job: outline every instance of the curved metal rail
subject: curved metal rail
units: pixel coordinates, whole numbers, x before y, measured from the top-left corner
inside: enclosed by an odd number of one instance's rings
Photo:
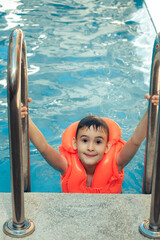
[[[149,100],[148,115],[148,128],[146,142],[146,147],[144,165],[143,187],[142,193],[146,194],[150,194],[151,193],[152,181],[152,176],[155,154],[157,127],[158,112],[158,108],[159,107],[152,105]],[[151,75],[150,90],[150,94],[151,96],[155,94],[159,91],[160,87],[160,35],[157,35],[157,36],[154,43],[152,60]]]
[[[159,103],[159,108],[150,105],[149,108],[148,131],[146,150],[146,159],[144,177],[144,193],[150,193],[152,190],[151,203],[150,214],[150,218],[142,223],[139,228],[140,232],[144,235],[149,238],[156,239],[160,239],[160,109],[160,100]],[[159,91],[160,81],[160,32],[156,38],[153,51],[153,57],[151,85],[151,96]]]
[[[8,102],[9,124],[10,148],[11,174],[12,200],[12,208],[13,218],[5,223],[3,229],[6,234],[10,236],[16,237],[20,237],[25,236],[31,234],[34,230],[34,223],[30,220],[26,220],[24,216],[24,189],[26,191],[30,190],[30,184],[29,161],[29,149],[28,126],[28,118],[21,119],[21,102],[27,106],[28,102],[27,70],[27,66],[26,51],[25,44],[23,40],[23,32],[19,29],[15,29],[12,33],[10,37],[9,47],[8,54],[8,70],[7,74],[8,82]]]

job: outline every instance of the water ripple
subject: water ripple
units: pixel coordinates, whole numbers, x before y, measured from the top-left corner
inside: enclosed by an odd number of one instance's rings
[[[64,1],[60,0],[52,1],[38,0],[26,1],[22,0],[0,1],[0,34],[0,67],[1,71],[0,82],[1,87],[0,94],[1,98],[0,105],[0,138],[3,143],[1,149],[1,160],[0,164],[4,165],[1,182],[4,182],[5,172],[7,176],[7,164],[9,160],[7,151],[8,141],[7,127],[8,123],[7,116],[6,84],[7,74],[6,68],[7,64],[7,56],[9,36],[14,27],[22,28],[27,46],[29,92],[29,96],[33,99],[30,105],[30,116],[42,131],[46,137],[48,142],[57,149],[61,141],[61,136],[63,131],[70,123],[90,114],[109,117],[118,122],[122,129],[122,137],[126,140],[130,137],[134,130],[147,105],[142,96],[148,91],[152,45],[154,38],[153,26],[149,20],[146,10],[143,5],[137,5],[134,1],[100,0],[96,1],[90,0],[68,0]],[[124,184],[123,183],[124,192],[140,192],[140,188],[142,177],[143,166],[142,161],[144,150],[144,145],[137,155],[134,160],[126,169]],[[48,181],[52,181],[54,177],[37,151],[31,146],[31,162],[32,174],[37,181],[33,188],[36,192],[36,184],[40,183],[41,174],[45,167],[45,172],[42,176]],[[48,192],[50,186],[46,183]],[[42,178],[41,184],[46,182]],[[49,177],[46,175],[49,170]]]

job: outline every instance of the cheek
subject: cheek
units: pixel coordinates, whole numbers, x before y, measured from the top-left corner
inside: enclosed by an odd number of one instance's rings
[[[86,148],[86,144],[82,142],[78,142],[77,147],[78,150],[80,151]]]
[[[82,154],[80,153],[84,151],[84,147],[83,144],[78,144],[77,149],[78,150],[77,153],[80,154]]]
[[[79,159],[83,159],[83,156],[82,151],[77,151],[77,156],[78,154]]]
[[[98,151],[100,153],[98,154],[104,155],[106,148],[106,146],[101,146]]]

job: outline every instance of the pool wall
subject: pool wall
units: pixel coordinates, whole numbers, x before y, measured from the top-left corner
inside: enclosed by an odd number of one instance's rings
[[[137,240],[146,239],[139,231],[139,225],[145,220],[149,218],[150,206],[150,195],[135,194],[137,195],[129,194],[74,194],[52,193],[25,193],[25,216],[33,221],[35,225],[35,232],[31,235],[25,238],[31,240],[43,240],[41,239],[52,240],[54,239],[59,240],[63,239],[70,240],[74,239],[79,240],[103,240],[105,239],[110,240],[114,239],[122,240],[126,239],[131,240]],[[11,200],[11,193],[0,193],[0,224],[1,228],[0,233],[0,239],[10,240],[11,238],[7,236],[3,233],[2,227],[5,221],[12,217]]]

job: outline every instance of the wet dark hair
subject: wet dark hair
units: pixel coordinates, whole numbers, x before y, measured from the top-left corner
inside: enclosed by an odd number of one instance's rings
[[[79,122],[79,123],[77,127],[76,134],[76,138],[77,138],[78,133],[80,129],[85,127],[90,128],[92,126],[97,130],[99,128],[100,128],[106,131],[107,133],[107,143],[109,139],[109,128],[105,121],[102,118],[94,116],[88,116],[84,118]]]

